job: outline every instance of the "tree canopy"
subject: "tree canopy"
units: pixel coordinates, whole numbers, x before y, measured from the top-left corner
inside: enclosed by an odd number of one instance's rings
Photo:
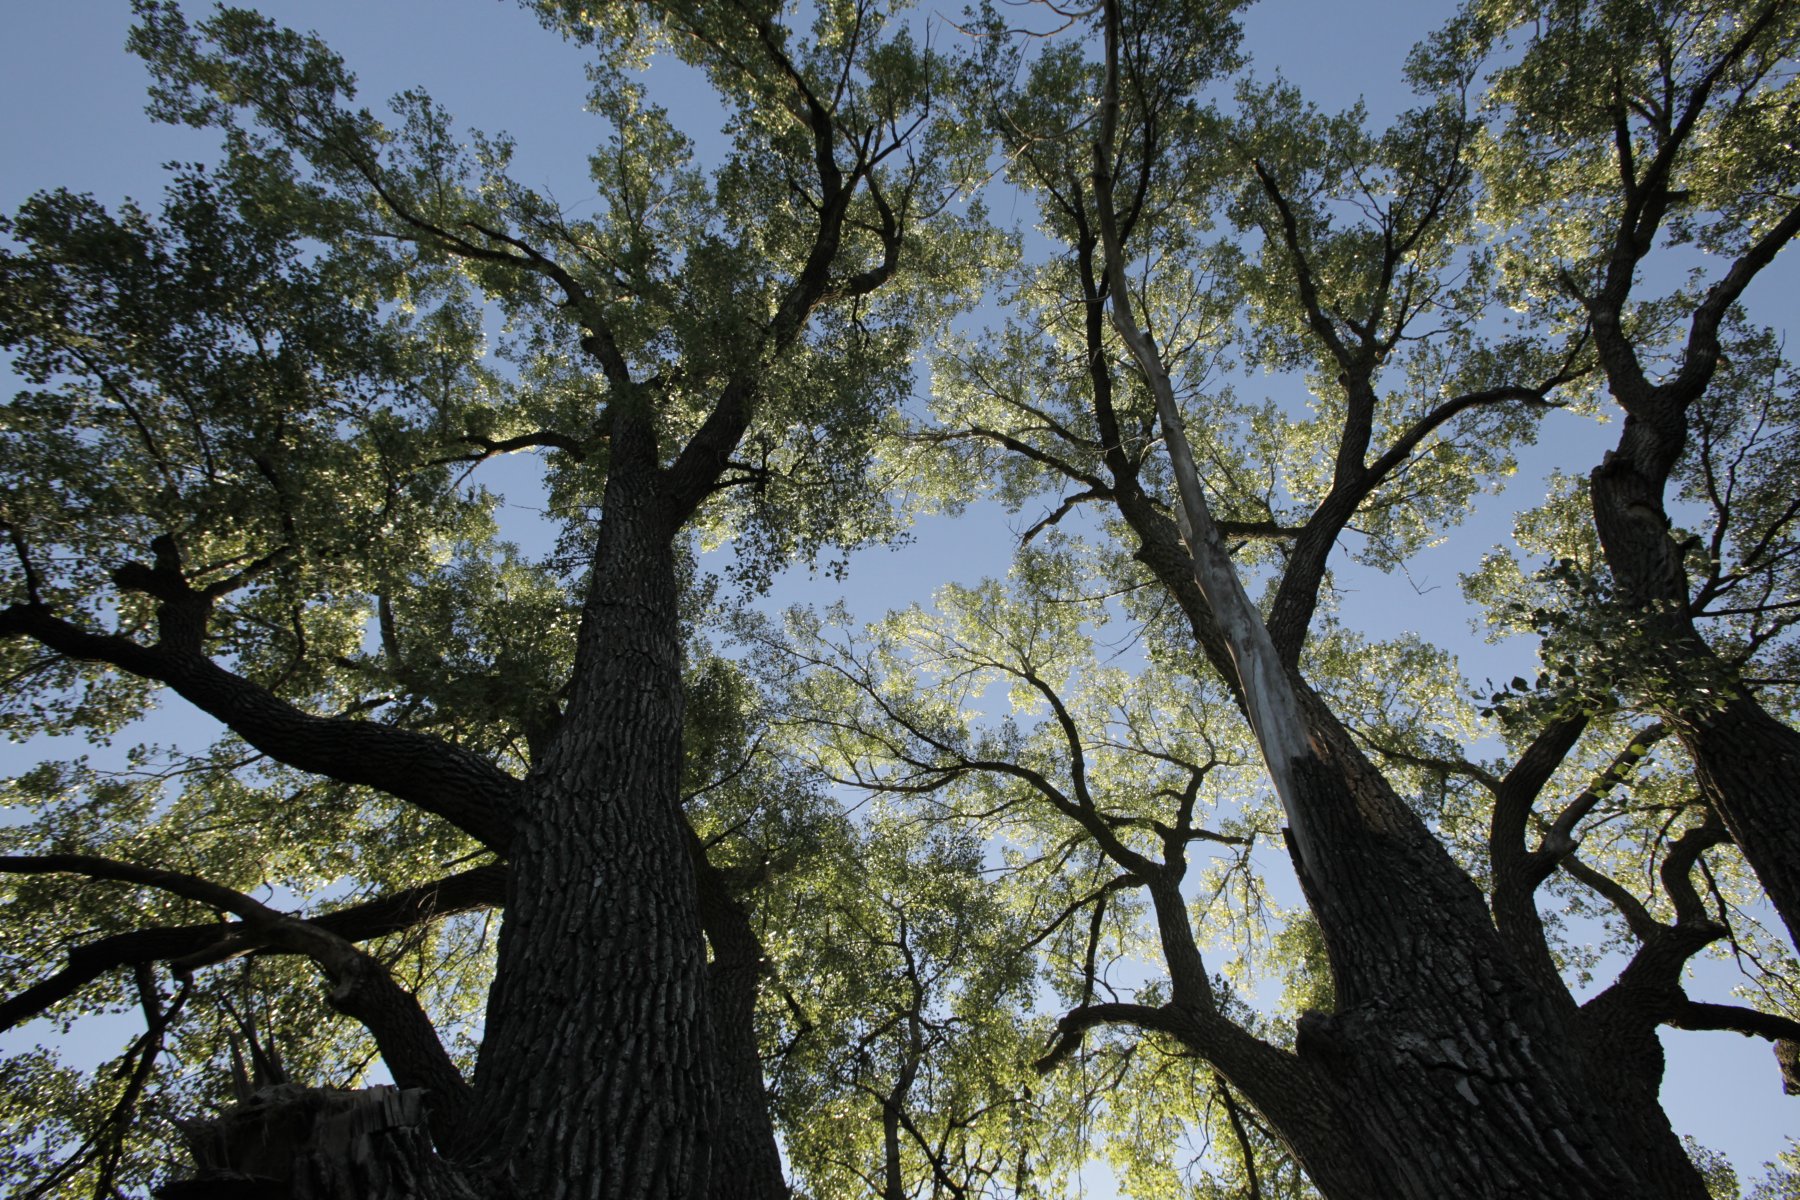
[[[845,4],[522,5],[587,56],[600,141],[579,204],[522,182],[509,136],[470,131],[419,89],[364,108],[352,69],[322,42],[248,10],[138,0],[129,46],[152,71],[151,116],[217,132],[217,161],[174,167],[160,206],[44,190],[0,222],[0,340],[17,379],[0,432],[0,641],[8,734],[52,753],[5,783],[0,1027],[134,1014],[128,1045],[93,1071],[39,1046],[0,1059],[1,1171],[19,1195],[224,1195],[247,1175],[303,1196],[1059,1197],[1100,1157],[1130,1197],[1738,1196],[1732,1165],[1676,1134],[1661,1103],[1664,1028],[1768,1042],[1767,1091],[1800,1092],[1800,920],[1796,380],[1765,280],[1800,230],[1800,4],[1467,2],[1406,59],[1413,104],[1385,126],[1261,73],[1225,0],[1105,0],[1090,9],[986,4],[954,16]],[[1492,538],[1492,502],[1548,420],[1603,422],[1611,450],[1566,461],[1461,586],[1516,676],[1469,680],[1436,619],[1394,638],[1354,627],[1349,591],[1450,539]],[[886,616],[767,600],[783,572],[839,573],[852,550],[1007,519],[1012,559]],[[522,549],[482,472],[502,454],[535,455],[555,545]],[[657,98],[671,80],[717,94],[724,140],[705,156]],[[157,705],[187,706],[196,740],[115,750]],[[1732,995],[1689,982],[1701,961],[1732,965]],[[1750,1194],[1791,1195],[1791,1155]],[[72,759],[49,736],[106,746]]]

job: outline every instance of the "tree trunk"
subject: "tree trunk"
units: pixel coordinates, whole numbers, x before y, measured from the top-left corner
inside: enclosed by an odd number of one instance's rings
[[[672,527],[663,515],[653,436],[646,421],[615,420],[601,531],[579,640],[573,694],[550,751],[529,777],[512,852],[509,893],[476,1081],[474,1154],[486,1171],[533,1200],[697,1200],[705,1195],[719,1106],[706,984],[706,962],[684,820],[678,811],[683,701]]]
[[[763,969],[763,950],[743,906],[731,895],[724,878],[704,860],[704,851],[696,848],[700,911],[711,953],[708,980],[710,1010],[717,1043],[717,1063],[721,1112],[709,1193],[711,1200],[787,1200],[790,1192],[784,1180],[763,1077],[755,1020],[758,991]]]
[[[1362,1197],[1370,1176],[1380,1181],[1379,1196],[1399,1198],[1647,1197],[1704,1200],[1705,1188],[1656,1105],[1655,1094],[1622,1096],[1590,1073],[1578,1033],[1504,953],[1476,889],[1359,754],[1315,698],[1302,692],[1318,745],[1329,754],[1295,770],[1299,792],[1331,852],[1316,857],[1324,872],[1303,873],[1302,882],[1326,938],[1337,984],[1338,1012],[1303,1016],[1296,1047],[1334,1096],[1339,1126],[1310,1147],[1308,1130],[1283,1127],[1299,1157],[1327,1197]],[[1365,1160],[1347,1172],[1357,1146]]]
[[[1705,1200],[1707,1192],[1650,1092],[1618,1092],[1618,1079],[1592,1070],[1579,1021],[1541,993],[1503,947],[1478,889],[1363,755],[1326,705],[1299,678],[1289,676],[1305,723],[1304,754],[1288,765],[1292,802],[1304,815],[1316,852],[1294,861],[1326,941],[1336,984],[1337,1012],[1302,1017],[1297,1044],[1306,1082],[1271,1085],[1249,1073],[1230,1081],[1267,1116],[1324,1195],[1335,1200],[1494,1200],[1518,1198]],[[1138,553],[1186,611],[1201,647],[1223,672],[1233,665],[1194,577],[1191,560],[1166,519],[1132,496],[1120,508],[1144,539]]]
[[[1796,779],[1800,779],[1800,733],[1769,714],[1695,629],[1689,607],[1689,581],[1664,508],[1664,486],[1681,446],[1679,425],[1659,429],[1636,417],[1627,417],[1619,446],[1591,476],[1590,490],[1597,531],[1621,602],[1638,613],[1648,625],[1653,652],[1666,659],[1678,693],[1668,698],[1665,715],[1695,762],[1700,788],[1758,877],[1796,946],[1800,946],[1800,813],[1796,807]]]
[[[168,1200],[217,1200],[238,1196],[334,1200],[782,1200],[788,1196],[764,1088],[754,1022],[762,950],[746,914],[704,858],[679,808],[684,726],[674,521],[667,517],[649,428],[620,419],[615,428],[601,524],[568,708],[524,786],[512,827],[498,959],[468,1116],[435,1152],[424,1122],[426,1093],[372,1088],[368,1094],[299,1089],[192,1129],[200,1175],[171,1185]]]
[[[1321,1069],[1340,1127],[1329,1131],[1286,1127],[1281,1132],[1322,1194],[1334,1200],[1428,1200],[1453,1196],[1461,1200],[1534,1200],[1619,1197],[1706,1200],[1708,1192],[1651,1095],[1649,1103],[1608,1090],[1605,1079],[1584,1074],[1578,1061],[1552,1059],[1546,1048],[1569,1040],[1555,1035],[1540,1042],[1518,1018],[1534,1001],[1500,988],[1476,1004],[1410,1003],[1309,1020],[1302,1028],[1302,1059]],[[1494,980],[1465,979],[1476,992]]]

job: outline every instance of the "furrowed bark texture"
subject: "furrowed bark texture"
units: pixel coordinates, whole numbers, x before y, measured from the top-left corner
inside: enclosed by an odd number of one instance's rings
[[[652,435],[642,422],[619,420],[616,429],[592,585],[580,635],[576,681],[567,714],[547,757],[526,782],[523,817],[513,844],[507,911],[476,1081],[480,1161],[521,1196],[558,1200],[689,1200],[705,1194],[717,1106],[705,975],[707,967],[683,820],[676,806],[681,765],[682,694],[672,531],[662,512]]]
[[[1623,1097],[1594,1074],[1567,1020],[1505,953],[1477,891],[1381,779],[1353,750],[1315,699],[1308,716],[1328,754],[1295,770],[1299,793],[1331,851],[1316,857],[1325,869],[1302,880],[1327,940],[1338,986],[1338,1012],[1302,1018],[1298,1047],[1302,1060],[1320,1069],[1339,1099],[1339,1111],[1386,1175],[1383,1194],[1399,1197],[1651,1196],[1700,1198],[1705,1191],[1657,1106],[1655,1090]],[[1319,1179],[1327,1195],[1356,1195]]]

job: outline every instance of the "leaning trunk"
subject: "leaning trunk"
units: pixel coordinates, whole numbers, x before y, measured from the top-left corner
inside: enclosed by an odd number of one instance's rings
[[[1338,1002],[1335,1013],[1303,1016],[1296,1049],[1306,1069],[1296,1080],[1265,1081],[1248,1074],[1231,1080],[1268,1117],[1324,1195],[1334,1200],[1557,1197],[1614,1200],[1620,1196],[1705,1200],[1707,1192],[1656,1103],[1654,1088],[1620,1095],[1615,1079],[1590,1063],[1576,1015],[1551,1001],[1506,953],[1477,888],[1363,755],[1323,701],[1287,671],[1245,679],[1221,633],[1214,606],[1195,581],[1193,560],[1165,522],[1139,495],[1120,506],[1145,540],[1138,554],[1183,606],[1208,657],[1242,687],[1289,687],[1301,726],[1270,742],[1300,749],[1279,770],[1294,839],[1308,838],[1307,852],[1294,854],[1296,869],[1327,944]]]
[[[474,1150],[484,1166],[519,1196],[557,1200],[693,1200],[706,1194],[717,1106],[704,951],[684,825],[678,809],[683,698],[672,531],[661,513],[653,439],[642,423],[617,420],[592,584],[579,639],[575,681],[567,712],[548,754],[530,775],[512,849],[509,893],[476,1081]]]

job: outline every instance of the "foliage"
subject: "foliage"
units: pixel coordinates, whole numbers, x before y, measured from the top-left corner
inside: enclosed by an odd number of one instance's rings
[[[1661,385],[1684,379],[1723,281],[1761,270],[1792,234],[1795,5],[1470,3],[1408,61],[1418,103],[1385,127],[1248,72],[1231,3],[1136,0],[1077,15],[980,7],[953,62],[904,13],[865,4],[526,5],[593,55],[594,203],[570,210],[512,177],[510,140],[461,130],[421,91],[374,115],[326,46],[241,9],[192,23],[170,4],[142,0],[132,46],[156,72],[155,115],[222,131],[222,161],[177,169],[160,210],[46,191],[0,222],[0,339],[21,382],[0,431],[3,712],[11,738],[83,733],[95,748],[5,781],[6,1022],[131,1016],[128,1046],[90,1071],[35,1050],[0,1062],[1,1171],[26,1195],[140,1193],[173,1170],[174,1121],[279,1079],[348,1087],[377,1076],[379,1034],[342,1013],[334,968],[258,926],[259,904],[342,933],[422,1006],[455,1069],[474,1079],[503,893],[491,825],[404,765],[426,740],[499,792],[537,776],[576,693],[607,523],[631,503],[668,504],[680,575],[683,816],[697,893],[746,922],[756,950],[755,1041],[793,1186],[806,1195],[1059,1197],[1100,1157],[1132,1197],[1311,1197],[1302,1130],[1250,1094],[1272,1086],[1243,1064],[1308,1065],[1360,978],[1339,919],[1293,866],[1298,837],[1211,596],[1200,595],[1159,385],[1166,381],[1223,544],[1334,763],[1367,767],[1359,798],[1482,902],[1482,937],[1619,1079],[1620,1124],[1654,1122],[1660,1026],[1800,1034],[1800,968],[1682,733],[1748,696],[1792,730],[1796,689],[1796,379],[1781,342],[1736,293],[1715,308],[1716,367],[1694,388],[1666,474],[1678,594],[1645,603],[1596,528],[1593,476],[1560,474],[1463,586],[1518,673],[1502,686],[1469,684],[1453,647],[1346,626],[1343,591],[1451,536],[1512,474],[1546,418],[1590,419],[1625,400],[1623,350]],[[961,514],[992,498],[1025,526],[1008,570],[859,625],[844,608],[770,614],[747,603],[792,564],[836,570],[853,548],[906,537],[919,511]],[[730,148],[704,163],[645,84],[654,57],[673,56],[722,97]],[[555,553],[512,545],[479,466],[516,451],[538,451]],[[174,690],[228,728],[212,746],[112,748]],[[277,717],[300,729],[390,733],[387,774],[356,773],[268,733]],[[990,165],[1038,210],[1034,233],[991,229],[978,187]],[[1681,976],[1696,954],[1740,965],[1739,996],[1696,1003]],[[660,491],[618,492],[640,429]],[[1688,1147],[1706,1188],[1738,1194],[1730,1163]],[[1003,306],[985,330],[949,317],[984,291]],[[1673,619],[1702,623],[1705,654],[1664,636]],[[1750,1193],[1787,1196],[1791,1162]],[[1662,213],[1634,190],[1661,171]]]

